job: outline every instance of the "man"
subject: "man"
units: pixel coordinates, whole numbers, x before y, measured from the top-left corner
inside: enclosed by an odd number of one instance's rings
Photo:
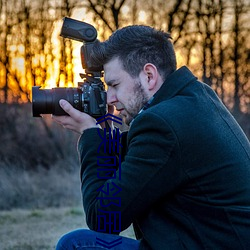
[[[54,120],[64,126],[81,134],[78,146],[81,163],[82,194],[87,224],[91,230],[77,230],[66,235],[58,242],[57,249],[82,249],[99,249],[100,245],[96,244],[97,237],[110,242],[120,237],[107,231],[103,233],[97,232],[99,228],[104,228],[106,220],[100,220],[101,210],[105,212],[119,211],[121,216],[121,231],[133,224],[137,240],[125,238],[114,249],[152,249],[156,250],[179,249],[250,249],[250,144],[240,127],[210,87],[198,81],[186,66],[176,70],[176,58],[169,34],[144,26],[129,26],[116,31],[106,42],[97,44],[93,50],[92,58],[95,63],[104,66],[105,81],[108,86],[107,101],[110,107],[115,107],[130,127],[128,133],[122,136],[122,149],[121,178],[103,179],[97,177],[97,155],[106,156],[99,146],[103,143],[104,132],[92,117],[77,110],[64,100],[59,101],[62,107],[70,116],[54,117]],[[108,184],[119,186],[120,207],[105,198],[105,194],[99,188]],[[112,227],[117,224],[118,220],[113,222]]]

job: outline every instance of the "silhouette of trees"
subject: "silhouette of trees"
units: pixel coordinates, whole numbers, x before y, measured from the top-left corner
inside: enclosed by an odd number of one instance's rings
[[[110,0],[106,1],[88,0],[81,1],[73,0],[52,1],[48,0],[40,1],[22,0],[17,2],[13,0],[0,0],[0,11],[1,19],[0,24],[1,37],[0,46],[1,50],[0,59],[0,102],[26,102],[30,97],[31,87],[35,85],[47,86],[72,86],[74,82],[74,42],[68,39],[59,38],[61,21],[64,16],[74,17],[75,10],[82,10],[83,16],[75,19],[86,21],[84,16],[91,14],[93,25],[97,28],[100,40],[105,39],[115,30],[126,25],[135,24],[147,24],[171,33],[179,61],[179,66],[186,63],[199,78],[214,88],[224,102],[236,116],[244,112],[249,112],[250,91],[249,70],[250,46],[248,42],[250,25],[248,21],[250,16],[250,6],[248,0],[172,0],[168,1],[158,0],[154,1],[144,0]]]

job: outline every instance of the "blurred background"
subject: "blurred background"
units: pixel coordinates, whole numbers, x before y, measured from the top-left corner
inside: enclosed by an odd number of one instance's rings
[[[133,24],[147,24],[171,33],[177,56],[178,66],[186,65],[203,81],[213,88],[240,124],[250,139],[250,81],[249,77],[250,47],[250,4],[249,0],[115,0],[100,1],[96,0],[0,0],[0,153],[0,210],[19,208],[31,209],[52,207],[77,206],[81,203],[78,156],[76,150],[78,135],[52,123],[49,115],[42,118],[33,118],[30,103],[32,86],[39,86],[43,88],[64,87],[77,87],[80,80],[79,73],[83,72],[80,59],[80,52],[81,42],[65,39],[59,36],[63,17],[67,16],[78,20],[88,22],[95,26],[98,32],[98,39],[102,40],[107,39],[112,32],[121,27]]]

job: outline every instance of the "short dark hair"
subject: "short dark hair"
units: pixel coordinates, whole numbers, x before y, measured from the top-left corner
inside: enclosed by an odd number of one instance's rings
[[[170,34],[153,28],[148,26],[140,25],[132,25],[120,29],[116,31],[104,42],[97,42],[93,48],[91,56],[94,63],[99,65],[103,65],[114,58],[119,58],[123,64],[124,70],[128,72],[133,77],[137,77],[146,63],[151,63],[155,65],[164,80],[165,80],[166,76],[176,70],[176,57]]]

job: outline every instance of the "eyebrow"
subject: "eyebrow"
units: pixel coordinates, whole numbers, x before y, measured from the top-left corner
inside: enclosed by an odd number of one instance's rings
[[[108,80],[110,81],[105,81],[106,85],[110,87],[111,86],[112,88],[112,85],[116,82],[118,81],[116,80]]]

